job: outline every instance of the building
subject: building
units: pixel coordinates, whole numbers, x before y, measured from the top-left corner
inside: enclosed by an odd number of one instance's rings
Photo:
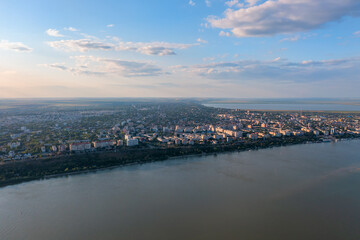
[[[210,139],[211,137],[207,135],[201,135],[201,140],[206,141]]]
[[[46,152],[46,147],[44,146],[41,147],[41,152],[44,153]]]
[[[233,135],[234,137],[239,138],[243,136],[243,132],[241,131],[237,131],[233,133]]]
[[[180,133],[184,131],[185,130],[181,127],[177,125],[175,128],[175,132]]]
[[[116,143],[116,141],[112,140],[104,140],[100,141],[97,141],[93,142],[94,147],[97,148],[102,148],[114,146]]]
[[[252,140],[254,140],[258,139],[258,135],[256,134],[248,134],[248,138]]]
[[[185,133],[191,133],[193,130],[194,129],[190,127],[186,127],[184,130]]]
[[[336,132],[334,128],[331,128],[330,133],[330,135],[334,135]]]
[[[280,137],[283,135],[281,133],[275,132],[269,132],[270,135],[274,137]]]
[[[7,144],[9,145],[11,149],[19,147],[21,144],[20,142],[14,142]]]
[[[213,139],[218,140],[222,139],[223,137],[223,135],[213,135]]]
[[[79,143],[71,143],[69,147],[70,147],[70,151],[79,151],[90,150],[91,148],[91,144],[88,142],[83,142]]]
[[[138,139],[134,138],[130,139],[128,139],[127,142],[127,146],[137,146],[139,143]]]
[[[158,141],[164,143],[168,143],[169,141],[169,139],[165,138],[158,138]]]
[[[15,152],[14,151],[10,151],[9,153],[9,157],[12,158],[15,156]]]
[[[123,140],[118,140],[117,143],[118,146],[123,146],[124,144]]]
[[[281,130],[280,133],[285,136],[290,136],[291,134],[291,132],[287,130]]]
[[[58,151],[61,152],[67,151],[66,150],[66,146],[64,145],[59,145],[58,147]]]

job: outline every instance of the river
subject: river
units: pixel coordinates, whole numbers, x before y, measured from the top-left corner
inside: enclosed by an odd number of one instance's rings
[[[123,239],[147,239],[162,240],[205,239],[288,240],[337,239],[356,240],[360,239],[360,140],[331,143],[306,144],[242,152],[226,153],[215,155],[188,157],[141,165],[123,167],[84,174],[29,182],[0,189],[0,239],[8,240],[71,239]]]
[[[305,104],[295,103],[291,104],[287,103],[281,103],[277,104],[273,103],[265,104],[267,103],[243,103],[235,104],[228,103],[224,104],[203,104],[208,107],[225,108],[232,109],[255,110],[275,110],[284,111],[288,110],[293,111],[337,111],[360,112],[360,105],[333,104]]]

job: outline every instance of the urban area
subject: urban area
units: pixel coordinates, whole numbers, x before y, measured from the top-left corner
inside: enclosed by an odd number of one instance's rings
[[[223,145],[244,142],[259,141],[274,138],[283,139],[305,135],[315,137],[320,141],[335,141],[342,137],[360,137],[360,113],[276,111],[255,111],[207,107],[198,103],[186,102],[174,103],[128,103],[117,106],[112,109],[87,109],[41,110],[23,112],[1,111],[0,118],[0,162],[3,164],[9,161],[27,160],[52,158],[60,155],[73,155],[86,152],[115,152],[125,148],[149,149],[154,148],[175,148],[183,146],[200,145]]]

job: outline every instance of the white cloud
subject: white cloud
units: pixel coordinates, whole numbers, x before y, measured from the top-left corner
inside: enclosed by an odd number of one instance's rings
[[[66,71],[71,73],[75,75],[81,75],[98,76],[102,76],[106,75],[106,72],[100,71],[96,71],[90,70],[86,67],[88,66],[82,66],[68,67],[63,63],[55,63],[51,64],[44,64],[40,65],[42,66],[55,69],[57,70]]]
[[[238,1],[240,0],[231,0],[224,3],[226,4],[226,5],[231,8],[232,7],[241,8],[245,6],[246,6],[250,7],[255,5],[260,1],[258,0],[244,0],[241,4],[241,2]]]
[[[224,3],[229,7],[237,7],[239,8],[244,6],[244,5],[243,3],[239,3],[239,0],[230,0],[232,1],[228,1]]]
[[[199,38],[198,37],[197,42],[202,43],[207,43],[209,42],[203,39]]]
[[[246,1],[249,6],[253,6],[257,4],[258,1],[259,3],[259,0],[246,0]]]
[[[284,38],[279,41],[282,42],[287,41],[294,42],[295,42],[299,40],[300,38],[300,36],[294,36],[292,37]]]
[[[116,26],[113,24],[108,24],[107,27],[110,28]]]
[[[189,0],[188,4],[192,6],[195,6],[196,3],[192,0]]]
[[[42,66],[50,67],[53,68],[61,70],[69,70],[69,68],[64,65],[66,64],[62,63],[55,63],[53,64],[43,64]]]
[[[200,44],[197,43],[191,44],[176,43],[160,42],[123,42],[119,41],[117,44],[117,50],[126,50],[135,51],[143,54],[150,55],[156,55],[160,56],[171,55],[175,55],[175,49],[186,49]]]
[[[176,54],[173,49],[169,48],[161,47],[149,46],[146,46],[138,48],[137,49],[136,51],[146,55],[156,55],[161,56],[172,55],[176,55]]]
[[[69,72],[78,75],[85,75],[102,76],[109,75],[127,77],[140,77],[157,76],[161,75],[166,74],[161,68],[151,63],[146,62],[132,61],[123,60],[119,59],[107,58],[98,58],[91,56],[76,56],[71,58],[75,60],[75,65],[71,67],[66,66],[64,63],[44,64],[43,66]]]
[[[110,43],[107,43],[96,41],[89,39],[81,39],[79,40],[62,40],[58,41],[46,42],[52,47],[60,50],[69,51],[74,51],[85,52],[91,50],[103,50],[107,51],[111,50],[115,50],[115,45]]]
[[[213,28],[230,29],[236,37],[246,37],[269,36],[277,34],[282,34],[309,31],[320,27],[329,22],[340,20],[343,16],[359,16],[360,4],[360,0],[324,0],[320,1],[310,0],[268,0],[261,4],[250,6],[235,10],[229,8],[225,12],[225,16],[221,18],[213,16],[207,18]],[[238,3],[238,1],[229,1],[226,5],[232,6]],[[257,1],[248,1],[249,5],[256,4]]]
[[[64,30],[75,32],[76,31],[80,31],[77,29],[72,27],[63,28],[66,29]]]
[[[209,28],[209,24],[207,23],[201,23],[200,26],[204,28]]]
[[[4,71],[0,72],[1,75],[13,75],[17,74],[17,72],[12,70],[6,70],[8,71]]]
[[[49,36],[56,37],[62,37],[65,35],[60,34],[58,30],[54,29],[50,29],[46,30],[46,32]]]
[[[142,54],[149,55],[156,55],[160,56],[171,55],[176,55],[175,49],[186,49],[193,46],[199,45],[199,43],[189,44],[176,43],[158,42],[123,42],[113,37],[114,42],[107,42],[94,39],[64,40],[48,42],[51,47],[61,50],[71,52],[85,52],[93,50],[110,51],[133,51],[138,52]]]
[[[221,31],[219,32],[219,36],[224,36],[229,37],[230,35],[230,33],[229,32]]]
[[[358,36],[360,36],[360,30],[355,32],[354,31],[353,35]]]
[[[272,60],[274,61],[272,62],[276,62],[281,60],[281,57],[278,57]]]
[[[292,62],[278,57],[269,61],[262,61],[246,60],[226,62],[221,62],[178,67],[178,71],[186,72],[201,76],[210,79],[236,81],[253,81],[286,82],[314,82],[331,80],[332,81],[351,81],[356,82],[360,80],[360,70],[358,67],[360,63],[360,58],[344,59],[334,59],[318,61],[310,60],[299,62]]]
[[[217,58],[213,57],[205,57],[202,59],[204,62],[209,61],[213,61]]]
[[[10,42],[6,40],[1,40],[0,43],[0,49],[9,50],[11,50],[19,52],[31,52],[33,49],[20,42]]]
[[[121,60],[117,59],[101,59],[100,61],[104,62],[104,63],[108,64],[107,68],[111,70],[112,72],[117,73],[126,77],[140,77],[153,76],[157,76],[163,74],[162,69],[152,64],[142,62],[128,61]]]
[[[211,7],[211,3],[210,0],[205,0],[205,3],[207,7]]]

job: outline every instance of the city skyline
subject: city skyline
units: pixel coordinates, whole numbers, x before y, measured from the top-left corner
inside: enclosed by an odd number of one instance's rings
[[[355,0],[313,2],[309,0],[245,1],[206,0],[152,1],[104,1],[100,2],[72,1],[51,2],[43,1],[3,1],[0,5],[0,98],[69,97],[229,97],[233,98],[314,97],[358,97],[359,80],[360,20],[360,3]]]

